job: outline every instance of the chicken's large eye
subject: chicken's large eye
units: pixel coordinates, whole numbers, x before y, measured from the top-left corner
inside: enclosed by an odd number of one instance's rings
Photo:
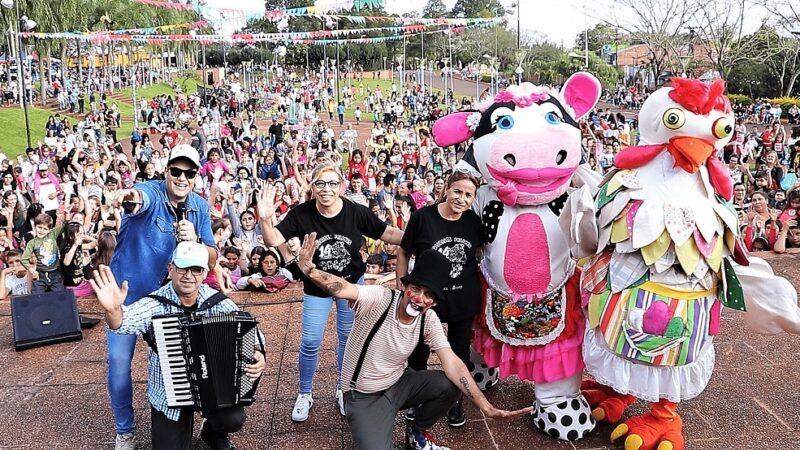
[[[685,114],[681,109],[675,108],[671,108],[664,112],[662,119],[664,125],[668,128],[672,130],[676,130],[684,125],[686,119]]]
[[[718,139],[722,139],[727,137],[731,135],[733,131],[733,126],[730,120],[726,117],[722,117],[715,121],[712,127],[712,132],[714,136]]]

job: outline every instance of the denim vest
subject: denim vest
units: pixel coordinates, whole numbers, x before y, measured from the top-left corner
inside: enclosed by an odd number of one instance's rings
[[[167,275],[167,268],[177,243],[174,225],[176,221],[175,213],[169,202],[166,190],[166,182],[162,180],[154,180],[137,184],[133,187],[142,193],[143,202],[137,214],[124,214],[118,237],[118,243],[110,264],[111,269],[120,285],[127,280],[130,288],[124,304],[130,304],[159,288]],[[194,193],[190,193],[186,200],[187,208],[187,219],[193,223],[197,234],[202,242],[209,246],[214,246],[209,209],[205,199]]]

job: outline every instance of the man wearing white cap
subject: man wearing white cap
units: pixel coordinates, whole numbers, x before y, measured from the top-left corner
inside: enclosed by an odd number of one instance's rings
[[[165,180],[155,180],[136,184],[132,189],[122,190],[115,196],[115,202],[121,203],[126,212],[123,216],[116,249],[112,258],[110,267],[116,278],[129,284],[124,304],[129,305],[159,288],[167,277],[170,258],[178,242],[185,241],[203,243],[211,259],[210,268],[216,263],[216,253],[207,201],[191,191],[200,167],[198,151],[191,146],[183,144],[175,146],[170,153]],[[108,386],[117,435],[116,450],[130,450],[135,448],[134,433],[135,428],[130,369],[136,342],[136,336],[108,332]]]
[[[196,312],[200,314],[214,315],[239,310],[234,302],[226,298],[210,307],[204,305],[207,301],[212,304],[217,291],[202,283],[209,271],[209,254],[205,246],[196,242],[181,242],[176,246],[168,271],[171,282],[130,305],[125,305],[129,292],[129,284],[126,280],[119,287],[111,268],[101,265],[90,281],[105,312],[105,316],[110,332],[116,335],[136,336],[148,332],[152,324],[152,318],[157,315]],[[184,450],[191,448],[194,413],[192,407],[172,408],[168,406],[158,355],[151,349],[149,356],[148,396],[151,407],[151,436],[153,448]],[[214,450],[234,448],[228,439],[228,434],[242,429],[246,416],[242,406],[217,410],[206,415],[200,435],[201,440]],[[255,362],[246,366],[245,371],[250,378],[254,380],[260,377],[265,367],[265,357],[263,343],[260,351],[255,351],[253,357]],[[162,300],[155,300],[156,295]]]

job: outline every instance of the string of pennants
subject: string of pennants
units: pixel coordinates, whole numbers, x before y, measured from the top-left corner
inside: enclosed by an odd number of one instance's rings
[[[179,29],[183,29],[202,28],[208,26],[208,22],[204,20],[181,23],[178,24],[164,25],[159,26],[129,29],[123,29],[106,31],[92,32],[86,32],[81,34],[92,35],[124,34],[154,34],[159,31],[164,32]]]
[[[276,22],[285,18],[298,17],[312,17],[327,20],[345,20],[352,23],[363,24],[370,22],[391,22],[404,25],[419,24],[444,24],[454,26],[464,26],[488,22],[495,23],[499,18],[433,18],[386,16],[374,16],[327,14],[321,9],[314,6],[277,10],[222,8],[202,4],[176,3],[159,0],[134,0],[135,2],[152,6],[169,8],[179,10],[193,10],[202,15],[207,15],[212,12],[217,12],[230,17],[249,19],[265,18]]]
[[[331,30],[322,30],[301,32],[255,33],[236,33],[229,35],[174,34],[164,35],[145,33],[131,33],[127,34],[110,32],[82,33],[66,32],[51,33],[35,32],[23,32],[19,34],[24,38],[45,39],[67,39],[87,41],[94,43],[103,43],[112,41],[135,42],[150,44],[156,44],[166,42],[196,41],[206,44],[211,44],[220,42],[233,43],[278,42],[290,42],[319,45],[357,43],[377,43],[400,39],[422,33],[441,33],[449,31],[455,33],[471,28],[487,28],[499,24],[500,18],[492,21],[439,29],[443,24],[413,25],[384,27]],[[395,33],[389,36],[365,37],[346,39],[325,39],[346,36],[358,35],[377,31]]]
[[[495,17],[489,18],[433,18],[411,17],[385,16],[370,16],[326,14],[314,6],[303,7],[281,10],[269,10],[265,12],[264,17],[270,20],[277,21],[287,17],[313,17],[322,19],[339,20],[346,20],[352,23],[357,23],[364,24],[368,22],[384,22],[388,21],[405,24],[445,24],[457,26],[463,26],[486,22],[490,22],[495,23],[499,19]]]

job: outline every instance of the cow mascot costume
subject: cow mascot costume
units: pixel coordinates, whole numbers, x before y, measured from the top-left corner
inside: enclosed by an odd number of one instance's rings
[[[676,412],[677,403],[699,396],[709,382],[715,363],[713,339],[720,331],[720,316],[722,305],[745,312],[745,324],[761,333],[800,332],[800,318],[796,292],[789,282],[775,275],[763,260],[747,256],[741,242],[736,213],[732,206],[732,180],[718,156],[731,137],[735,120],[721,80],[709,85],[700,81],[675,78],[669,86],[655,91],[644,103],[639,114],[641,145],[620,151],[595,197],[583,187],[571,196],[560,219],[577,257],[592,256],[583,269],[581,285],[586,294],[586,330],[583,356],[588,372],[597,380],[584,386],[584,394],[593,406],[593,418],[616,423],[637,397],[650,403],[649,413],[632,417],[613,428],[612,441],[624,437],[625,450],[683,450],[682,419]]]
[[[456,170],[478,171],[486,184],[479,189],[473,207],[482,219],[486,254],[481,264],[483,309],[477,317],[473,345],[489,366],[498,368],[501,379],[515,374],[521,379],[535,382],[534,427],[563,441],[580,439],[595,428],[589,405],[580,392],[583,364],[581,350],[585,326],[579,295],[579,273],[558,220],[573,183],[596,188],[601,178],[582,165],[581,131],[577,121],[591,111],[599,99],[601,88],[597,78],[587,73],[578,73],[570,77],[560,91],[525,83],[501,91],[492,100],[478,104],[478,110],[453,113],[437,121],[432,130],[437,144],[444,147],[474,139]]]

